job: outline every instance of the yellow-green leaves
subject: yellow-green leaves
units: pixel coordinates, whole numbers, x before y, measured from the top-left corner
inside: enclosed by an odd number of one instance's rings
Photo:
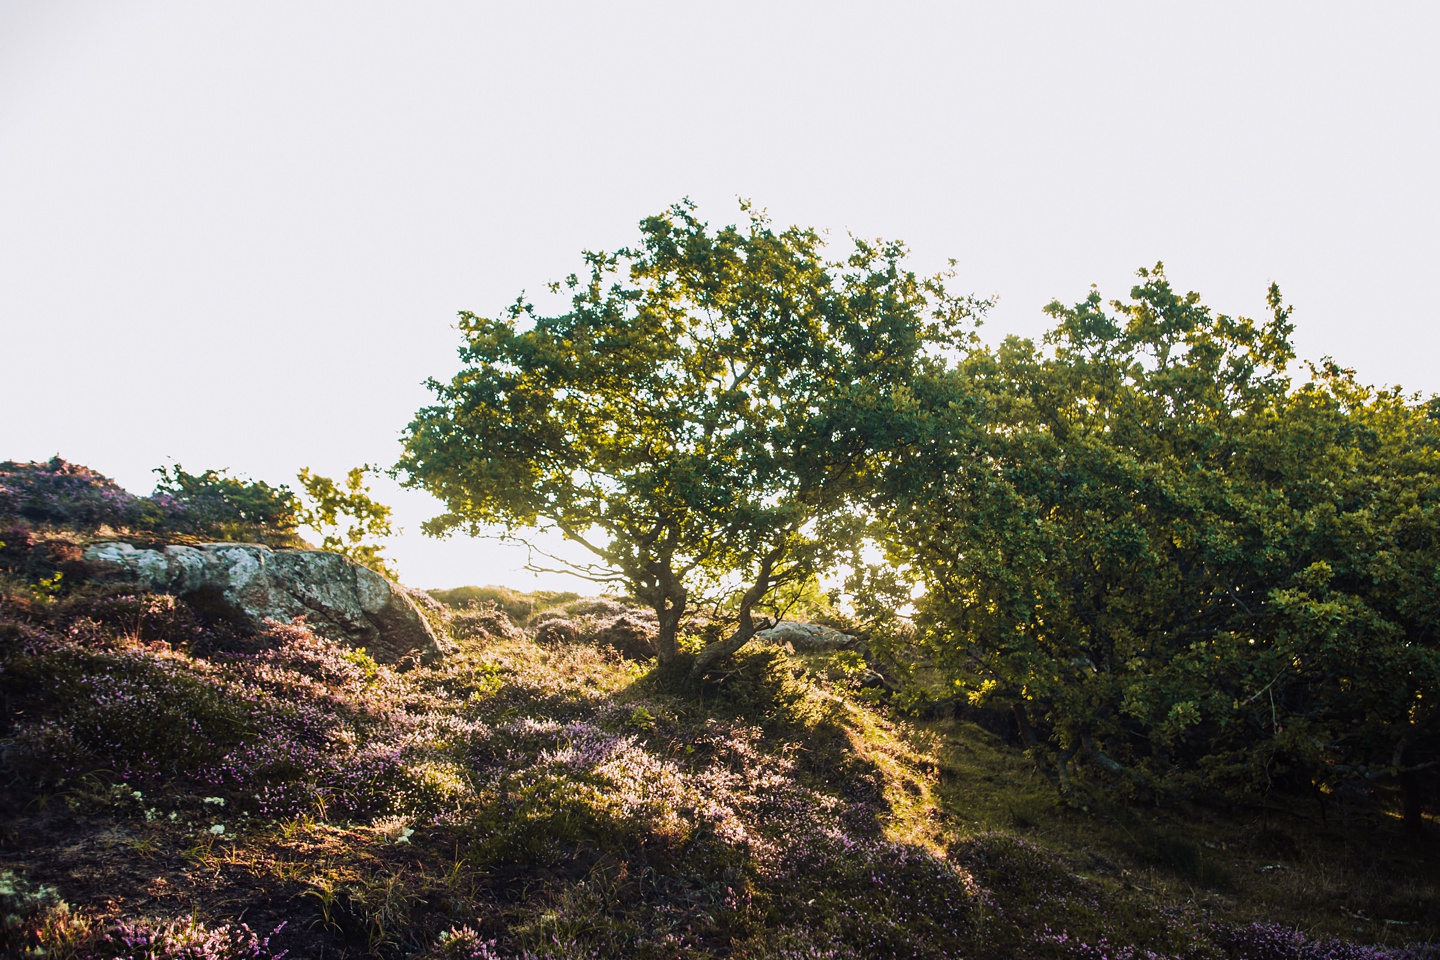
[[[520,299],[500,318],[461,317],[463,371],[446,384],[432,383],[438,403],[419,412],[408,430],[399,467],[405,482],[427,489],[446,502],[449,512],[425,527],[430,533],[497,522],[514,530],[538,520],[553,524],[596,556],[576,571],[597,581],[620,583],[658,612],[662,659],[678,655],[675,627],[686,611],[702,603],[732,617],[741,643],[754,626],[749,614],[785,588],[803,588],[861,538],[871,473],[887,452],[911,440],[920,411],[910,385],[935,367],[931,354],[962,337],[964,325],[982,306],[947,292],[940,278],[922,280],[903,268],[901,244],[857,242],[847,257],[829,260],[819,233],[802,227],[778,228],[752,207],[747,224],[711,229],[686,201],[641,222],[638,244],[612,253],[585,253],[585,269],[552,288],[571,297],[567,311],[545,316]]]

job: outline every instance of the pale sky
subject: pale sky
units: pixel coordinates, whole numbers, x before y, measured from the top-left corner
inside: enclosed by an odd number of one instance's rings
[[[221,469],[291,486],[301,466],[334,476],[361,462],[392,464],[409,417],[430,398],[421,381],[454,373],[457,311],[489,314],[579,267],[581,249],[616,247],[637,237],[636,222],[687,195],[714,224],[735,221],[737,196],[751,198],[780,222],[908,242],[920,270],[958,260],[957,289],[1000,298],[983,333],[1039,335],[1045,302],[1128,292],[1135,268],[1163,259],[1172,281],[1224,312],[1259,316],[1272,279],[1294,306],[1301,357],[1332,355],[1370,382],[1440,391],[1435,276],[1440,260],[1440,3],[668,3],[88,2],[0,0],[0,459],[45,459],[57,452],[147,494],[159,464]],[[486,541],[429,541],[418,533],[436,503],[385,481],[377,489],[407,531],[390,546],[405,581],[421,587],[467,584],[562,585],[523,573],[524,554]]]

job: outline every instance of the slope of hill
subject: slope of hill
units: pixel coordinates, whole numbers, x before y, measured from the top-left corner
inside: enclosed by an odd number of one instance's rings
[[[977,725],[952,717],[907,719],[866,688],[855,656],[752,645],[729,674],[701,685],[656,669],[613,631],[617,602],[496,590],[455,594],[456,608],[416,594],[432,622],[459,650],[432,665],[386,665],[293,623],[246,627],[199,603],[107,578],[78,559],[81,533],[40,528],[7,533],[0,579],[0,950],[9,955],[93,958],[435,957],[1052,958],[1415,958],[1440,956],[1440,901],[1435,846],[1404,840],[1389,812],[1353,803],[1170,810],[1064,806],[1020,750]]]

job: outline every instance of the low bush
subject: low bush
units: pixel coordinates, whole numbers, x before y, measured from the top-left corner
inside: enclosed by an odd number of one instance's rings
[[[24,463],[13,461],[0,462],[0,517],[12,517],[35,523],[78,528],[94,528],[104,525],[118,528],[130,526],[138,522],[143,512],[140,499],[122,489],[108,478],[86,467],[55,457],[49,461]]]
[[[449,627],[452,635],[457,639],[475,640],[498,639],[517,639],[523,634],[503,609],[494,601],[477,602],[471,601],[452,614]]]

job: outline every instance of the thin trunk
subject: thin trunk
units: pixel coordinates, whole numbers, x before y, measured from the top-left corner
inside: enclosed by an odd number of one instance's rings
[[[729,638],[709,645],[700,652],[693,664],[691,674],[696,677],[702,677],[734,655],[753,638],[758,629],[752,616],[753,607],[768,593],[772,583],[771,577],[775,563],[783,553],[783,548],[775,547],[762,559],[756,580],[741,599],[736,630]]]
[[[1400,774],[1398,778],[1401,792],[1402,808],[1402,821],[1405,832],[1413,836],[1422,836],[1426,833],[1423,812],[1425,795],[1417,772],[1408,771]]]
[[[636,591],[637,598],[643,601],[655,611],[658,623],[658,632],[656,646],[658,660],[662,665],[674,661],[679,655],[678,631],[687,606],[688,593],[683,584],[670,567],[667,559],[651,567],[646,581]]]
[[[752,639],[756,631],[754,622],[748,616],[743,619],[741,624],[729,638],[708,645],[697,655],[691,671],[694,676],[701,677],[730,658]]]
[[[1424,793],[1420,777],[1420,768],[1405,769],[1403,765],[1405,752],[1409,744],[1409,737],[1402,737],[1396,745],[1392,758],[1392,766],[1396,769],[1401,795],[1402,819],[1404,831],[1413,836],[1421,836],[1426,832],[1423,815]]]
[[[1030,723],[1024,703],[1016,701],[1013,706],[1013,712],[1020,732],[1028,748],[1038,748],[1040,743]]]

